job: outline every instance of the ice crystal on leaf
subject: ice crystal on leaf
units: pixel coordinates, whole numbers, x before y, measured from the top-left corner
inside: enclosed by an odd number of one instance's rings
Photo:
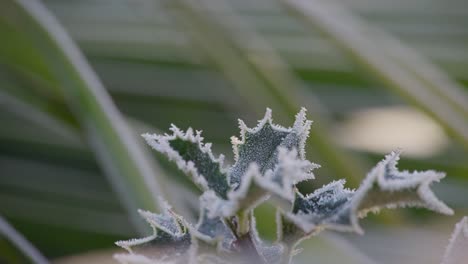
[[[216,156],[211,152],[211,143],[204,143],[200,132],[190,128],[185,132],[172,125],[170,134],[160,135],[146,134],[142,135],[151,147],[166,156],[191,178],[195,185],[201,189],[199,221],[195,226],[186,222],[167,206],[160,215],[140,210],[140,213],[154,229],[153,235],[145,238],[117,242],[116,244],[128,250],[130,254],[120,254],[115,257],[123,263],[177,263],[186,261],[208,263],[248,263],[254,260],[259,263],[289,263],[298,243],[324,229],[362,233],[358,220],[370,212],[376,212],[382,208],[411,207],[422,207],[444,214],[452,214],[452,210],[439,200],[430,189],[431,183],[437,182],[444,177],[443,173],[432,171],[412,172],[398,171],[396,167],[400,152],[393,152],[388,155],[371,170],[358,189],[352,190],[345,188],[345,180],[335,181],[320,188],[309,194],[301,194],[296,187],[296,183],[314,179],[313,170],[320,166],[305,159],[305,144],[312,122],[306,119],[306,110],[302,107],[291,127],[283,127],[273,123],[270,108],[254,128],[250,128],[239,119],[240,138],[231,137],[235,159],[232,167],[224,166],[224,155]],[[277,206],[278,239],[274,244],[265,243],[258,235],[252,211],[265,200]]]

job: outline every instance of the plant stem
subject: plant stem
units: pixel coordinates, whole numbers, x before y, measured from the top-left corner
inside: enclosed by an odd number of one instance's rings
[[[250,215],[251,213],[245,210],[241,210],[238,214],[237,217],[238,221],[237,232],[238,236],[242,236],[248,233],[250,228],[250,221],[249,223]]]

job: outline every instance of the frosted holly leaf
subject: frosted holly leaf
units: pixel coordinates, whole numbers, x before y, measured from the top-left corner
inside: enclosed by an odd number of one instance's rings
[[[304,196],[298,193],[291,213],[287,214],[290,220],[296,223],[306,232],[312,232],[316,227],[329,228],[342,231],[354,231],[363,233],[358,223],[358,218],[364,217],[368,212],[377,211],[383,208],[390,208],[411,206],[426,208],[444,214],[453,214],[453,211],[437,198],[429,187],[432,182],[437,182],[445,176],[445,174],[433,171],[426,171],[410,173],[406,171],[398,172],[396,165],[399,158],[399,152],[393,152],[373,168],[361,185],[355,192],[344,188],[344,181],[334,182],[325,186],[308,196]]]
[[[453,264],[464,263],[464,261],[468,260],[468,216],[464,216],[460,222],[456,224],[454,231],[450,239],[441,264]]]
[[[173,125],[170,129],[173,133],[171,135],[165,134],[166,135],[144,134],[142,135],[150,146],[159,152],[166,155],[169,159],[175,162],[179,168],[187,174],[192,177],[192,179],[201,189],[205,191],[209,189],[213,190],[221,197],[225,198],[230,187],[228,183],[228,169],[223,167],[224,157],[222,154],[216,159],[211,150],[211,143],[203,143],[203,137],[201,137],[201,131],[194,132],[190,127],[185,133]]]
[[[289,255],[294,256],[299,251],[294,249],[300,242],[321,231],[324,227],[319,225],[323,220],[334,215],[337,209],[349,200],[354,192],[344,188],[344,180],[332,182],[315,191],[314,193],[305,196],[296,190],[292,211],[290,214],[277,210],[277,233],[278,239],[289,245]]]
[[[198,238],[209,243],[219,243],[218,247],[223,250],[228,251],[230,250],[235,239],[236,239],[234,234],[230,228],[227,225],[224,219],[217,217],[210,218],[205,208],[201,207],[199,221],[196,227],[197,233],[194,235]]]
[[[295,148],[290,150],[283,147],[278,147],[278,153],[277,164],[274,170],[268,170],[265,175],[257,178],[255,183],[271,193],[289,201],[293,201],[295,193],[295,184],[307,180],[314,179],[314,176],[312,170],[320,167],[319,165],[312,163],[307,160],[300,158]]]
[[[255,128],[248,128],[242,120],[239,120],[240,134],[241,139],[234,137],[231,138],[235,159],[236,162],[230,170],[229,182],[235,189],[239,188],[244,175],[246,175],[248,169],[251,163],[256,163],[261,174],[269,170],[273,170],[277,161],[278,149],[281,146],[288,149],[295,149],[299,150],[301,156],[304,160],[305,152],[305,142],[310,130],[311,121],[306,119],[305,115],[306,109],[304,108],[297,114],[293,127],[287,128],[274,124],[273,125],[271,111],[268,107],[264,117]]]
[[[117,241],[115,244],[127,250],[130,254],[119,255],[121,260],[136,259],[139,261],[144,261],[144,257],[151,260],[162,260],[166,261],[179,259],[188,254],[193,243],[193,240],[189,231],[188,226],[182,218],[173,212],[167,204],[162,214],[155,214],[147,211],[139,210],[140,215],[150,224],[153,230],[153,234],[147,237],[122,241]],[[128,255],[133,255],[133,257],[127,256]]]
[[[240,120],[240,139],[232,138],[235,162],[231,168],[223,168],[223,155],[215,158],[208,143],[204,144],[200,132],[189,129],[184,133],[172,125],[172,135],[143,135],[150,145],[176,163],[204,191],[200,199],[200,216],[198,224],[194,227],[186,223],[167,206],[161,215],[140,210],[140,214],[153,226],[153,235],[144,238],[117,242],[118,245],[128,250],[129,254],[120,254],[115,257],[123,263],[185,263],[189,262],[210,263],[291,263],[291,257],[298,252],[294,247],[301,241],[327,228],[344,231],[362,232],[357,219],[382,208],[409,206],[423,207],[445,214],[451,214],[452,210],[436,198],[429,185],[443,178],[444,174],[432,171],[414,172],[398,171],[396,166],[399,156],[397,152],[391,153],[372,170],[357,190],[345,189],[343,180],[333,182],[307,195],[301,194],[295,187],[296,183],[315,178],[311,172],[317,165],[305,160],[304,146],[311,124],[306,118],[305,109],[300,110],[292,127],[288,128],[273,124],[269,108],[265,115],[255,128],[249,128]],[[281,213],[277,213],[278,241],[272,244],[265,243],[258,235],[251,210],[268,199]],[[465,236],[454,235],[454,243]],[[448,252],[454,252],[451,245]]]
[[[314,193],[304,196],[297,191],[292,210],[291,219],[294,223],[298,221],[301,227],[306,230],[314,228],[316,226],[323,225],[327,220],[336,216],[336,215],[349,201],[354,192],[344,188],[345,180],[338,180],[330,183],[315,191]],[[301,219],[306,220],[303,224]]]
[[[233,137],[232,141],[236,162],[230,170],[229,179],[232,188],[227,194],[227,198],[217,197],[210,191],[203,194],[202,201],[209,210],[211,217],[218,216],[226,217],[234,215],[240,209],[248,210],[268,197],[269,193],[293,201],[293,184],[315,177],[310,171],[319,166],[304,159],[305,154],[304,147],[310,129],[311,123],[305,116],[306,111],[304,107],[297,115],[293,126],[288,129],[272,123],[271,110],[268,108],[264,117],[255,128],[248,128],[243,122],[239,120],[242,140]]]
[[[295,148],[288,150],[287,148],[280,146],[277,151],[277,164],[274,170],[268,170],[263,176],[257,163],[251,163],[244,176],[239,188],[229,191],[227,195],[227,200],[220,198],[210,191],[203,194],[201,200],[208,210],[211,217],[219,216],[226,217],[232,216],[240,209],[247,211],[256,207],[256,205],[272,196],[286,201],[287,204],[292,203],[294,196],[294,185],[305,180],[313,179],[314,175],[310,172],[320,166],[300,158]]]

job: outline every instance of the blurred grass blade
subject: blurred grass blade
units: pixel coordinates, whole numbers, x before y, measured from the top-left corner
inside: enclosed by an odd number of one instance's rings
[[[238,92],[245,100],[257,116],[262,116],[266,106],[273,108],[275,119],[285,122],[291,120],[301,106],[311,107],[313,119],[326,118],[324,107],[313,106],[309,99],[313,101],[313,96],[309,95],[309,91],[304,91],[303,85],[293,74],[269,44],[245,25],[241,21],[229,7],[228,3],[212,1],[194,4],[190,1],[178,0],[173,2],[171,6],[177,19],[192,36],[195,42],[212,61],[234,85]],[[359,163],[350,158],[337,147],[324,129],[315,127],[311,131],[310,142],[308,150],[319,155],[322,160],[336,177],[345,177],[356,184],[365,174]],[[238,43],[247,40],[249,41],[250,47],[246,44]],[[326,126],[325,122],[318,124],[322,127]],[[234,24],[236,28],[229,28]],[[304,99],[306,92],[308,96]]]
[[[34,107],[28,104],[21,100],[17,97],[12,96],[7,93],[0,90],[0,108],[4,108],[5,110],[10,111],[18,115],[31,122],[41,126],[45,127],[54,134],[75,144],[82,143],[78,140],[79,136],[78,132],[48,112],[42,111],[38,107]]]
[[[8,223],[1,215],[0,218],[0,235],[4,236],[13,244],[26,256],[34,263],[39,264],[48,264],[49,262],[36,248],[19,233],[15,229],[15,228]]]
[[[447,74],[432,63],[425,57],[421,55],[414,49],[405,45],[397,39],[381,30],[375,30],[371,33],[383,45],[381,46],[387,54],[399,63],[403,67],[414,74],[416,78],[418,78],[429,88],[435,93],[446,100],[460,111],[468,121],[468,96],[466,93],[464,88],[456,82]]]
[[[329,119],[330,115],[325,107],[319,100],[294,73],[290,67],[281,57],[273,47],[244,20],[230,7],[228,2],[224,0],[205,0],[206,4],[203,7],[213,9],[211,16],[217,25],[224,28],[221,32],[227,32],[226,36],[244,56],[261,78],[265,80],[271,93],[279,94],[276,98],[281,102],[282,109],[291,117],[296,113],[298,106],[303,106],[307,108],[316,124],[310,133],[309,143],[307,146],[308,151],[318,153],[322,158],[324,163],[335,168],[336,177],[346,177],[350,183],[357,186],[362,178],[365,174],[363,167],[364,161],[348,155],[340,149],[332,139],[328,130],[332,125]]]
[[[36,93],[32,87],[40,86],[37,90],[43,90],[47,89],[44,84],[34,83],[24,75],[20,75],[19,78],[22,78],[21,82],[14,78],[15,73],[17,76],[19,72],[14,72],[6,66],[0,65],[0,107],[6,111],[13,114],[38,126],[45,128],[54,135],[66,140],[76,146],[82,146],[82,140],[80,140],[79,128],[77,123],[71,112],[63,105],[59,105],[49,97]]]
[[[96,75],[92,70],[79,50],[64,30],[40,1],[26,0],[2,2],[1,10],[0,12],[3,18],[25,36],[41,54],[54,79],[62,91],[73,113],[79,121],[85,137],[89,142],[114,189],[118,194],[135,226],[142,233],[146,228],[137,215],[137,208],[143,208],[147,210],[158,211],[160,202],[158,197],[163,194],[155,178],[162,173],[154,169],[129,128],[118,111]]]
[[[219,35],[220,32],[214,30],[211,21],[207,21],[205,14],[197,10],[193,3],[183,0],[176,0],[167,3],[168,9],[182,27],[195,43],[196,47],[200,49],[202,53],[207,56],[212,64],[231,82],[238,93],[247,104],[247,108],[258,117],[263,116],[266,105],[274,109],[276,118],[284,121],[289,119],[287,114],[279,110],[281,106],[275,98],[273,94],[267,93],[268,89],[265,83],[260,80],[254,73],[252,68],[238,53],[222,35]]]
[[[451,86],[451,93],[445,93],[446,87],[439,87],[440,82],[434,82],[428,86],[428,82],[434,81],[420,71],[408,70],[410,66],[416,67],[415,63],[408,64],[409,58],[402,60],[399,55],[400,62],[385,53],[389,44],[372,38],[371,33],[377,30],[372,27],[340,6],[328,2],[313,0],[308,1],[298,0],[282,0],[285,5],[303,18],[305,22],[325,33],[353,58],[357,62],[370,72],[388,88],[399,94],[413,104],[418,107],[441,124],[447,132],[468,148],[468,124],[465,112],[453,107],[459,105],[461,99],[453,100],[456,96],[450,95],[451,100],[447,100],[448,95],[442,97],[441,94],[454,94],[464,92]],[[434,86],[437,86],[437,94],[434,93]],[[406,63],[406,69],[402,67],[402,63]],[[424,62],[417,60],[418,64]],[[462,108],[467,108],[465,104]]]

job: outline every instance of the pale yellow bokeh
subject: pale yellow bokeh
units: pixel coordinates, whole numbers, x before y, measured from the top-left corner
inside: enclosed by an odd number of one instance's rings
[[[402,149],[405,155],[418,158],[429,157],[441,152],[448,145],[448,139],[441,127],[427,116],[420,112],[412,108],[408,107],[396,107],[371,108],[353,113],[336,130],[336,137],[340,143],[349,148],[377,153],[387,153],[396,149]]]

